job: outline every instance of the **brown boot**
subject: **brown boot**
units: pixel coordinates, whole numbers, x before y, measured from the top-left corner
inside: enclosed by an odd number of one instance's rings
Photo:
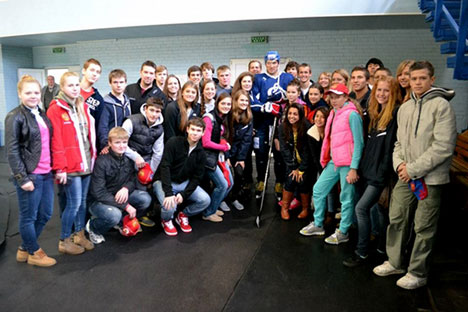
[[[52,266],[56,264],[56,260],[52,258],[47,256],[45,252],[40,248],[32,255],[29,255],[27,261],[28,264],[33,265],[44,267],[48,267]]]
[[[80,246],[84,248],[88,251],[94,249],[94,245],[91,241],[86,238],[84,231],[84,229],[80,230],[82,231],[76,232],[73,236],[73,241],[75,244]]]
[[[307,217],[309,213],[310,199],[311,201],[310,194],[308,193],[302,193],[300,194],[302,206],[302,210],[300,214],[298,216],[299,219],[303,219]]]
[[[283,189],[283,193],[281,211],[281,218],[284,220],[288,220],[290,219],[289,210],[289,206],[294,196],[294,194]]]
[[[72,242],[70,237],[67,238],[59,241],[58,249],[60,253],[70,254],[71,255],[76,255],[81,254],[85,252],[84,248]]]
[[[331,227],[335,221],[335,217],[333,216],[336,214],[327,211],[324,223],[324,227]]]
[[[25,250],[21,250],[23,249],[18,248],[17,252],[16,257],[17,262],[26,262],[28,259],[29,253]]]

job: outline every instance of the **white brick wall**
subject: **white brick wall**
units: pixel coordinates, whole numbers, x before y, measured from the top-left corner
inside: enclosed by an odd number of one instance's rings
[[[300,63],[305,62],[312,64],[314,80],[320,72],[343,67],[349,70],[356,65],[363,64],[371,57],[377,57],[383,60],[384,64],[394,72],[402,59],[426,59],[433,63],[436,69],[436,84],[456,89],[457,95],[452,102],[457,114],[457,124],[458,130],[467,128],[468,120],[468,107],[465,102],[468,97],[468,82],[452,80],[453,70],[446,68],[446,56],[439,54],[439,44],[435,43],[428,25],[427,29],[313,31],[261,33],[269,36],[269,44],[250,44],[250,37],[260,33],[159,37],[116,40],[85,41],[65,46],[68,51],[64,54],[53,54],[51,46],[33,48],[34,67],[40,68],[58,66],[83,64],[85,60],[91,57],[97,58],[103,65],[103,76],[96,86],[104,93],[108,92],[107,73],[114,68],[121,68],[127,72],[130,84],[138,79],[138,71],[142,62],[148,59],[167,66],[170,72],[179,75],[185,75],[188,67],[194,64],[200,64],[204,61],[211,61],[215,67],[224,64],[229,64],[230,58],[244,58],[263,57],[267,50],[277,49],[283,57],[289,57]]]

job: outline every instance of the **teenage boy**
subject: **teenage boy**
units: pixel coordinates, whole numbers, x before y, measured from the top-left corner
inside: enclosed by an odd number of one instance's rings
[[[153,190],[161,205],[161,223],[165,233],[170,236],[174,236],[178,234],[177,230],[174,226],[172,220],[175,212],[182,203],[185,208],[177,214],[175,221],[180,227],[182,231],[187,233],[192,231],[188,218],[189,217],[200,213],[208,207],[210,203],[210,196],[199,186],[204,174],[205,160],[206,156],[200,140],[202,138],[205,128],[205,124],[201,118],[198,117],[188,120],[186,131],[187,133],[186,137],[180,136],[171,137],[166,143],[161,164],[157,173],[158,178],[153,186]]]
[[[300,83],[301,92],[300,97],[309,107],[313,107],[309,99],[308,95],[310,86],[314,83],[311,79],[312,75],[312,71],[310,65],[306,63],[303,63],[298,66],[298,76]]]
[[[155,80],[155,74],[157,66],[153,61],[147,60],[141,65],[140,72],[140,78],[137,83],[131,84],[127,86],[125,92],[129,98],[131,106],[132,113],[136,114],[140,112],[140,108],[146,101],[149,97],[153,97],[165,100],[165,96],[163,92],[157,86]]]
[[[368,60],[365,67],[369,72],[370,75],[369,79],[369,83],[371,87],[374,85],[374,75],[376,70],[384,66],[383,62],[379,59],[377,58],[372,58]]]
[[[377,69],[374,74],[374,80],[375,82],[380,79],[383,79],[387,77],[391,77],[392,75],[391,71],[388,68],[382,67],[378,69]]]
[[[209,62],[205,62],[200,65],[200,66],[202,73],[202,81],[211,80],[213,80],[216,84],[220,81],[216,78],[212,76],[214,76],[214,66]]]
[[[202,71],[200,67],[196,65],[192,65],[194,66],[189,67],[187,71],[187,78],[193,82],[198,86],[199,86],[202,78]]]
[[[126,154],[130,159],[134,160],[137,167],[140,168],[144,167],[145,163],[149,163],[153,172],[156,172],[157,169],[161,160],[164,147],[164,142],[163,117],[161,113],[163,108],[163,104],[162,100],[154,98],[148,98],[145,104],[142,105],[140,112],[129,116],[124,122],[122,126],[127,132],[129,136],[128,147]]]
[[[231,71],[229,66],[225,65],[222,65],[217,68],[217,76],[219,80],[218,84],[216,86],[216,97],[219,97],[220,94],[224,92],[231,94],[232,87],[231,84]]]
[[[131,115],[131,111],[129,98],[124,92],[127,85],[127,77],[125,72],[120,69],[114,69],[109,74],[109,83],[112,91],[104,97],[103,108],[97,129],[98,145],[98,150],[103,153],[107,153],[109,148],[108,141],[108,134],[110,130],[115,127],[121,127],[126,118]]]
[[[393,153],[393,165],[400,178],[393,190],[389,213],[390,223],[387,229],[387,247],[388,261],[374,268],[374,274],[381,276],[396,274],[401,274],[405,272],[403,258],[412,224],[414,224],[415,239],[406,275],[397,281],[398,286],[407,289],[413,289],[426,285],[427,281],[429,261],[436,232],[440,209],[441,196],[443,185],[449,183],[449,170],[457,136],[455,115],[449,102],[455,95],[454,91],[433,86],[434,78],[434,67],[427,61],[417,61],[410,68],[410,74],[411,98],[400,107],[397,118],[398,123],[397,140]],[[412,190],[409,186],[415,185],[416,189]]]
[[[160,90],[162,91],[164,89],[165,83],[167,79],[168,73],[167,67],[163,65],[158,65],[156,68],[155,76],[156,86]]]
[[[55,80],[54,76],[49,75],[48,77],[47,75],[47,85],[42,88],[41,93],[41,101],[43,105],[44,110],[47,111],[48,108],[50,103],[60,91],[60,87],[56,82],[55,84]]]
[[[256,133],[253,139],[253,147],[256,157],[257,178],[256,193],[256,197],[260,198],[264,188],[264,179],[266,171],[266,166],[268,158],[269,142],[269,128],[273,123],[275,116],[279,111],[275,103],[286,100],[286,92],[287,86],[294,78],[291,74],[279,71],[280,54],[276,51],[269,51],[265,56],[266,73],[263,73],[255,75],[252,91],[254,97],[259,101],[260,105],[252,107],[254,127]]]
[[[90,240],[95,244],[99,244],[105,241],[104,235],[109,230],[120,223],[124,214],[128,214],[131,219],[144,215],[151,202],[151,197],[147,192],[135,189],[136,175],[133,162],[124,155],[127,148],[128,136],[127,131],[119,126],[110,130],[108,139],[109,145],[109,153],[98,157],[92,174],[90,188],[91,203],[89,210],[92,216],[86,225],[86,230],[89,234]]]
[[[370,74],[368,70],[363,67],[357,66],[352,69],[351,76],[351,83],[353,91],[351,92],[349,96],[354,99],[358,101],[363,109],[367,108],[368,101],[371,91],[368,85]]]
[[[259,74],[262,72],[262,64],[260,61],[256,60],[251,60],[248,64],[248,71],[254,75]]]
[[[91,58],[86,61],[83,66],[82,73],[82,79],[80,83],[81,88],[80,93],[84,100],[89,106],[91,114],[95,120],[95,125],[98,125],[100,116],[103,108],[103,99],[98,90],[93,86],[99,79],[101,75],[102,67],[99,61],[95,59]]]

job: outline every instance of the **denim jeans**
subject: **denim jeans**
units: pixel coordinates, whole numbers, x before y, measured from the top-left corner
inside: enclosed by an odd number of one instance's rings
[[[89,208],[92,217],[90,221],[90,227],[93,232],[103,235],[116,225],[119,224],[122,218],[123,211],[116,207],[110,205],[104,204],[98,201],[94,201]],[[129,196],[128,201],[130,205],[134,207],[137,211],[136,216],[139,217],[143,216],[151,203],[151,196],[147,192],[139,190],[134,190]]]
[[[368,248],[370,237],[371,222],[370,215],[370,211],[373,206],[377,203],[381,194],[383,190],[383,187],[378,187],[371,185],[367,185],[363,193],[355,207],[358,229],[358,238],[357,249],[356,251],[359,256],[366,257],[368,254]]]
[[[188,197],[190,198],[183,200],[187,202],[183,212],[187,216],[192,216],[197,214],[205,210],[209,206],[210,202],[210,196],[199,186],[197,186],[193,193]],[[177,209],[177,207],[173,207],[170,209],[166,209],[163,207],[163,203],[165,196],[165,194],[163,190],[161,181],[159,180],[153,184],[153,191],[159,201],[161,205],[161,219],[165,221],[172,220],[174,213]],[[172,183],[173,195],[181,192],[185,189],[189,182],[189,180],[181,183]]]
[[[61,220],[62,226],[60,236],[61,240],[71,237],[73,225],[75,233],[84,229],[85,224],[87,195],[90,182],[90,175],[85,176],[71,176],[67,177],[67,183],[59,185],[59,195],[64,196],[66,201],[65,207],[63,211]],[[59,201],[64,202],[63,197]]]
[[[51,172],[47,174],[30,174],[29,176],[34,185],[34,191],[25,191],[14,181],[15,186],[19,203],[19,231],[23,242],[22,243],[21,247],[30,254],[32,254],[40,248],[37,241],[45,225],[52,216],[54,203],[54,193],[53,176]]]
[[[215,187],[211,195],[211,202],[207,209],[203,211],[203,216],[209,216],[215,213],[219,207],[221,203],[226,197],[233,186],[233,179],[231,173],[229,169],[229,180],[231,181],[231,185],[229,187],[227,180],[226,180],[220,167],[218,165],[214,171],[208,170],[205,171],[210,179],[214,184]]]

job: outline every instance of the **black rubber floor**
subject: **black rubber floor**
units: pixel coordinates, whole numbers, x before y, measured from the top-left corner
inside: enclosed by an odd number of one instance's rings
[[[374,259],[367,265],[353,269],[345,268],[341,261],[351,253],[355,244],[354,240],[339,246],[327,246],[321,238],[302,237],[297,231],[308,222],[294,218],[288,222],[280,220],[272,194],[268,194],[264,218],[260,229],[254,226],[256,210],[255,200],[251,200],[244,211],[227,213],[225,221],[218,224],[205,221],[198,217],[192,218],[193,233],[188,234],[180,233],[175,237],[167,237],[159,226],[144,231],[133,238],[127,238],[114,231],[106,235],[106,242],[93,250],[79,256],[59,255],[57,247],[60,226],[57,210],[40,239],[41,247],[59,262],[53,268],[40,268],[16,262],[15,255],[20,239],[18,235],[10,239],[0,252],[0,311],[230,311],[430,311],[437,308],[446,311],[467,311],[465,292],[468,288],[465,263],[438,254],[440,262],[459,264],[459,271],[444,271],[445,266],[439,266],[427,287],[414,291],[401,290],[395,284],[397,277],[379,278],[372,273],[372,267],[382,260]],[[436,301],[432,294],[436,290]]]

